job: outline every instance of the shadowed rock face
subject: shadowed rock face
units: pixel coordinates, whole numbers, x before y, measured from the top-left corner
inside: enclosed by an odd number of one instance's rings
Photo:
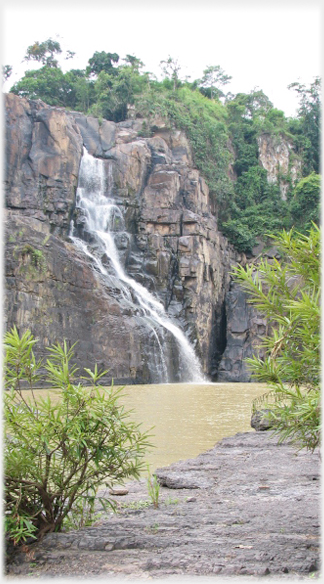
[[[86,256],[76,249],[68,237],[71,219],[82,232],[82,222],[75,207],[75,198],[83,144],[92,155],[105,160],[107,178],[111,183],[111,191],[124,216],[127,230],[131,235],[128,245],[120,244],[120,251],[127,273],[159,297],[170,315],[174,317],[195,345],[205,373],[213,380],[217,378],[219,363],[231,334],[231,294],[226,298],[230,284],[229,267],[241,258],[217,229],[217,221],[210,208],[208,187],[198,171],[193,168],[190,147],[183,133],[158,128],[151,138],[141,138],[142,120],[130,120],[117,124],[70,112],[9,94],[6,98],[6,307],[6,327],[16,324],[21,331],[29,328],[40,341],[40,354],[44,353],[47,345],[66,338],[71,345],[77,340],[76,361],[81,368],[90,366],[95,362],[110,370],[109,376],[119,383],[148,383],[152,381],[147,333],[136,316],[119,302],[118,293],[94,271]],[[226,366],[222,363],[228,380],[246,380],[246,374],[228,362]],[[250,346],[250,338],[244,340]]]
[[[267,321],[256,310],[252,305],[247,303],[247,295],[240,285],[232,282],[229,290],[226,296],[225,309],[227,322],[226,329],[226,346],[224,351],[222,352],[217,374],[217,381],[230,382],[234,381],[247,382],[251,381],[251,374],[245,363],[245,359],[251,358],[253,354],[261,354],[259,347],[261,339],[267,334]]]

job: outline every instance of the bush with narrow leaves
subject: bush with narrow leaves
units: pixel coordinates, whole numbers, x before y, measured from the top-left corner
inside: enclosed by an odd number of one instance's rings
[[[293,230],[286,232],[275,238],[275,242],[281,255],[281,260],[262,260],[256,267],[253,263],[245,268],[238,266],[233,274],[250,296],[250,301],[267,319],[270,324],[270,334],[264,337],[261,344],[265,352],[265,358],[261,358],[256,354],[250,359],[246,360],[252,371],[254,378],[269,385],[270,392],[254,401],[254,409],[270,408],[269,417],[273,428],[280,440],[289,439],[301,448],[305,447],[313,451],[320,443],[321,408],[320,401],[320,270],[320,229],[314,224],[307,235],[297,233]]]
[[[45,363],[37,362],[33,350],[36,341],[28,330],[20,336],[14,328],[5,335],[4,347],[5,351],[4,364],[5,382],[4,411],[5,426],[4,481],[6,538],[15,544],[25,543],[39,538],[48,532],[58,531],[67,526],[84,524],[85,508],[94,512],[94,502],[99,485],[110,487],[117,483],[121,485],[126,478],[139,478],[146,449],[150,446],[148,433],[141,431],[140,426],[129,420],[129,415],[118,402],[122,388],[105,388],[99,385],[100,379],[106,372],[99,373],[96,365],[93,371],[85,368],[84,384],[75,381],[78,370],[71,363],[74,348],[68,348],[66,342],[48,347],[49,357]],[[49,395],[45,398],[39,398],[34,390],[41,382],[45,382],[58,391],[60,399],[53,401]],[[114,502],[109,498],[99,498],[104,508],[114,508]],[[23,387],[30,390],[29,397],[22,391]]]

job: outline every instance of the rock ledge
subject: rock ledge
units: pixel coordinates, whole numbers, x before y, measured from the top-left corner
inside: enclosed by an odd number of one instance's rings
[[[318,575],[320,554],[319,547],[320,516],[319,453],[297,452],[286,444],[280,445],[266,432],[248,432],[223,439],[212,449],[191,460],[181,461],[155,472],[162,485],[159,509],[149,505],[145,479],[126,485],[129,493],[118,499],[119,511],[118,515],[105,515],[92,527],[73,532],[47,535],[42,542],[31,547],[33,559],[28,562],[17,556],[8,574],[52,577],[75,576],[79,578],[116,577],[129,579],[160,578],[187,576],[223,577],[245,575],[249,580],[265,576],[269,578],[304,579]]]

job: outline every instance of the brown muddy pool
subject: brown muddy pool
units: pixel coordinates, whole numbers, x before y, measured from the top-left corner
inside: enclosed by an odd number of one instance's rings
[[[140,385],[125,386],[120,401],[124,406],[126,410],[133,410],[129,417],[133,420],[142,424],[142,429],[147,430],[153,426],[151,442],[156,446],[147,455],[146,461],[149,465],[152,472],[159,467],[168,465],[176,461],[194,457],[211,448],[221,439],[239,432],[254,431],[250,425],[252,400],[266,392],[267,388],[265,384],[251,383],[231,383],[189,384],[172,384]],[[49,393],[59,399],[59,391],[41,389],[35,391],[36,395],[43,396]]]

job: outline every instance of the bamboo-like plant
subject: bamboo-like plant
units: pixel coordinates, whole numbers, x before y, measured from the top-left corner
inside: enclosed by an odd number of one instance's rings
[[[76,524],[78,515],[83,514],[83,508],[94,509],[94,500],[99,486],[113,487],[116,483],[120,484],[127,478],[139,478],[146,449],[150,445],[148,433],[140,431],[140,425],[129,421],[128,414],[118,402],[122,388],[105,388],[100,385],[99,380],[106,372],[99,373],[96,365],[93,371],[85,368],[84,384],[75,382],[77,368],[71,364],[74,346],[68,350],[66,342],[48,347],[49,357],[44,364],[36,361],[33,349],[36,342],[29,330],[20,336],[15,326],[5,337],[4,347],[5,351],[4,363],[5,383],[4,409],[5,429],[4,445],[5,515],[7,538],[16,544],[39,538],[48,532],[59,531],[67,524]],[[53,388],[60,390],[60,399],[54,403],[50,397],[38,398],[34,389],[39,383],[41,377]],[[112,499],[100,498],[103,508],[115,508]],[[26,393],[21,390],[23,386],[30,389],[30,397],[26,398]],[[41,366],[46,373],[41,375]]]
[[[270,392],[254,401],[254,408],[258,408],[261,404],[268,409],[274,432],[278,434],[280,441],[289,438],[301,448],[305,447],[313,451],[320,442],[320,231],[314,223],[307,236],[293,231],[283,232],[274,238],[282,259],[269,261],[264,259],[257,265],[239,266],[234,270],[234,275],[249,295],[249,300],[267,319],[270,324],[270,334],[265,336],[261,344],[265,352],[265,357],[261,359],[257,354],[246,361],[252,371],[252,375],[259,381],[268,383]]]

